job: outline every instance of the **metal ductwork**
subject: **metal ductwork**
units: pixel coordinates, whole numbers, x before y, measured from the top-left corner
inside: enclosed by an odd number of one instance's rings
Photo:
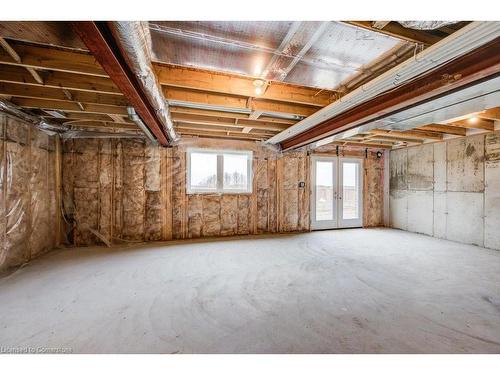
[[[433,30],[438,29],[445,26],[457,23],[457,21],[398,21],[398,23],[407,28],[419,30]]]
[[[129,119],[135,123],[144,133],[151,142],[156,145],[158,144],[157,140],[138,115],[133,107],[127,107],[127,111]]]
[[[67,126],[61,124],[50,122],[45,119],[44,118],[27,113],[21,108],[14,104],[4,99],[0,99],[0,111],[2,111],[29,123],[33,124],[39,129],[48,133],[52,135],[58,133],[62,133],[68,130]]]
[[[135,21],[120,21],[116,22],[109,22],[108,24],[116,43],[128,65],[137,79],[144,93],[151,104],[166,132],[171,142],[178,140],[178,136],[175,131],[170,115],[168,105],[165,100],[151,63],[151,56],[150,49],[151,39],[147,22]],[[152,136],[150,131],[148,137]]]

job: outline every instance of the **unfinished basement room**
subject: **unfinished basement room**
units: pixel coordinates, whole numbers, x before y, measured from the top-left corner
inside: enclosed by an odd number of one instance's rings
[[[0,21],[0,345],[2,353],[298,354],[366,353],[500,353],[500,21],[270,21],[92,21]]]

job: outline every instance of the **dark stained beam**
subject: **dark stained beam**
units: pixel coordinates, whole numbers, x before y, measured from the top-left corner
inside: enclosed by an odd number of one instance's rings
[[[135,76],[117,47],[113,37],[105,22],[80,21],[72,23],[75,31],[80,37],[96,59],[133,107],[141,118],[144,123],[155,136],[161,145],[168,146],[169,142],[161,122],[157,116],[153,107],[142,90]]]

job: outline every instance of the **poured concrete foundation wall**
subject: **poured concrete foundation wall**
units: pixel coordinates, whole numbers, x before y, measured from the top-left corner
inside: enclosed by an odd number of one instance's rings
[[[56,187],[58,179],[56,151],[56,138],[36,129],[31,125],[0,113],[0,272],[12,267],[20,265],[48,251],[57,245],[58,211]]]
[[[310,206],[310,157],[305,151],[282,154],[252,142],[219,140],[196,138],[185,138],[180,144],[168,149],[148,145],[143,140],[121,139],[72,139],[63,143],[63,198],[68,244],[88,245],[126,241],[147,241],[267,233],[308,231]],[[186,151],[188,147],[249,150],[253,151],[253,188],[251,194],[186,194]],[[364,221],[365,226],[383,225],[383,159],[378,159],[374,152],[369,152],[364,164],[365,168]],[[335,156],[335,148],[325,146],[316,152]],[[346,156],[365,157],[364,150],[347,151]],[[298,187],[301,181],[306,182],[305,187]]]
[[[455,241],[496,249],[500,249],[500,154],[500,131],[454,139],[444,142],[424,145],[391,151],[390,156],[390,218],[392,227]]]

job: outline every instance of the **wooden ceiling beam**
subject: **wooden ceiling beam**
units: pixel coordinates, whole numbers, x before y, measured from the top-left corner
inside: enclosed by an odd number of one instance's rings
[[[20,43],[11,43],[12,47],[18,55],[19,59],[14,59],[5,54],[0,54],[0,64],[15,65],[31,69],[53,70],[70,73],[109,77],[92,55],[82,52],[76,52],[52,48],[28,45]]]
[[[141,130],[135,124],[131,123],[120,123],[108,121],[103,121],[81,120],[76,120],[72,121],[64,122],[64,124],[72,127],[73,128],[77,127],[86,128],[93,128],[120,129]]]
[[[0,82],[4,82],[39,86],[48,87],[63,88],[71,90],[87,91],[108,94],[114,94],[123,95],[115,84],[109,78],[54,71],[46,72],[40,72],[44,81],[43,85],[39,84],[23,67],[4,65],[0,67]]]
[[[439,133],[429,131],[413,130],[400,131],[392,130],[378,129],[374,129],[369,131],[370,134],[384,135],[388,137],[401,137],[417,139],[422,139],[441,140],[443,137],[443,135]]]
[[[238,130],[236,128],[224,126],[215,126],[211,125],[209,126],[179,122],[174,122],[176,129],[180,129],[196,131],[196,130],[207,131],[222,132],[226,132],[239,133],[244,131]],[[252,131],[246,134],[252,134],[265,137],[270,137],[277,133],[273,132],[256,129],[252,129]]]
[[[447,134],[461,136],[465,136],[466,134],[466,129],[464,128],[454,126],[450,125],[434,124],[431,124],[427,125],[416,128],[416,130],[425,130]]]
[[[200,115],[190,115],[177,113],[173,113],[172,118],[174,122],[181,122],[193,124],[219,126],[225,126],[237,128],[251,127],[257,129],[279,132],[287,128],[287,125],[283,125],[271,123],[263,123],[258,121],[250,120],[240,120],[236,123],[233,119],[227,118],[218,118]]]
[[[391,22],[387,24],[382,28],[377,28],[373,26],[373,21],[346,21],[345,23],[360,27],[364,29],[390,36],[406,41],[423,44],[428,46],[433,44],[439,41],[443,38],[424,31],[417,30],[406,28],[396,22]]]
[[[391,149],[393,145],[388,144],[378,143],[371,142],[373,143],[360,143],[348,141],[336,141],[338,142],[333,142],[333,144],[337,144],[343,146],[350,146],[366,148],[372,148]]]
[[[477,114],[477,117],[484,119],[486,119],[496,121],[500,121],[500,107],[495,107],[497,108],[492,108],[485,111],[481,112]]]
[[[110,30],[105,22],[80,21],[72,23],[74,31],[79,35],[87,47],[115,84],[133,107],[144,123],[155,136],[160,144],[164,146],[169,144],[166,132],[162,123],[159,119],[154,107],[147,98],[131,69],[122,55]]]
[[[202,109],[171,106],[170,109],[171,113],[190,114],[201,115],[213,117],[217,117],[230,118],[235,120],[238,119],[238,120],[249,119],[249,115],[247,113],[243,113],[227,112],[223,111]],[[275,123],[286,125],[292,125],[298,122],[298,120],[291,120],[266,116],[261,116],[254,121],[262,122]]]
[[[160,84],[166,86],[205,91],[209,92],[279,101],[323,107],[329,104],[333,101],[333,92],[328,90],[324,90],[272,81],[268,84],[264,93],[256,96],[254,82],[255,78],[234,75],[198,69],[175,66],[155,64],[155,70]]]
[[[381,141],[396,142],[415,143],[419,144],[424,143],[424,139],[419,139],[404,137],[387,136],[374,134],[375,135],[371,135],[366,139],[369,141]]]
[[[250,140],[257,141],[264,140],[268,137],[262,136],[255,136],[250,134],[242,133],[218,133],[214,132],[196,131],[194,132],[192,131],[185,130],[180,132],[183,135],[188,135],[197,137],[216,138],[221,138],[237,140]]]
[[[479,129],[483,130],[492,131],[494,130],[494,121],[477,118],[476,119],[470,120],[469,119],[450,123],[454,126],[460,127],[468,129]]]
[[[272,112],[301,116],[309,116],[321,108],[309,106],[304,105],[266,100],[256,99],[249,101],[246,97],[206,92],[181,88],[168,87],[162,86],[163,92],[166,99],[171,100],[195,103],[241,109],[250,109],[255,111]]]
[[[68,100],[68,96],[64,92],[65,89],[50,87],[36,86],[11,83],[0,82],[0,94],[18,97],[42,99],[62,100],[64,101]],[[71,96],[74,102],[87,103],[102,104],[120,106],[126,106],[127,102],[123,96],[119,95],[113,95],[90,92],[82,91],[71,91]]]
[[[27,98],[14,97],[10,100],[15,104],[24,108],[35,108],[56,110],[60,110],[68,112],[82,112],[119,115],[128,116],[126,107],[112,106],[108,105],[94,104],[92,103],[86,104],[83,111],[78,104],[74,102],[68,101],[51,100]]]
[[[3,48],[6,53],[7,53],[7,57],[12,61],[17,64],[22,64],[23,60],[22,59],[16,51],[4,38],[0,37],[0,44]],[[39,84],[43,84],[43,80],[38,73],[33,67],[27,66],[26,65],[26,69]]]

